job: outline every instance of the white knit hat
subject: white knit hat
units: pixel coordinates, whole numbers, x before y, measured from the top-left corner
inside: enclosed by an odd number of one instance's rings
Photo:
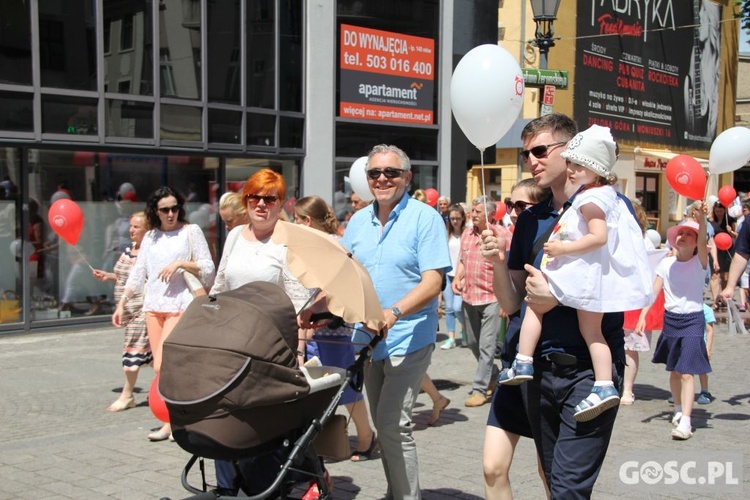
[[[610,176],[613,167],[617,159],[616,152],[616,144],[612,136],[608,127],[604,127],[597,125],[593,125],[588,129],[579,133],[569,142],[567,148],[560,156],[569,161],[580,165],[592,171],[601,176],[606,177]]]

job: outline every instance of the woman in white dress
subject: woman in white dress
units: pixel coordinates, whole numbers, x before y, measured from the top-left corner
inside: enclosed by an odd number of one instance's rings
[[[150,196],[145,210],[149,225],[153,228],[145,235],[137,261],[127,280],[122,296],[112,317],[112,323],[117,327],[121,326],[125,305],[137,292],[144,292],[143,310],[146,314],[146,322],[154,363],[154,369],[158,374],[161,369],[163,343],[173,329],[194,297],[181,273],[188,272],[198,277],[204,285],[209,286],[213,281],[215,267],[205,238],[199,226],[187,223],[185,219],[184,198],[176,191],[168,187],[162,187]],[[149,434],[148,438],[153,441],[166,440],[171,434],[171,426],[167,422],[160,430]]]
[[[611,371],[612,361],[610,349],[600,330],[604,312],[621,312],[645,307],[653,301],[653,290],[650,284],[650,269],[641,231],[635,219],[612,186],[617,179],[611,172],[617,158],[617,147],[608,128],[595,125],[573,138],[561,156],[567,160],[569,176],[573,183],[582,186],[570,208],[561,216],[544,248],[545,253],[541,268],[549,282],[551,292],[563,305],[577,309],[581,332],[590,351],[595,378],[591,394],[576,406],[574,416],[578,422],[591,420],[606,410],[619,405],[620,397],[613,383]],[[517,384],[533,378],[533,355],[540,337],[542,316],[547,310],[535,310],[530,307],[523,319],[518,354],[511,368],[501,376],[500,383]]]

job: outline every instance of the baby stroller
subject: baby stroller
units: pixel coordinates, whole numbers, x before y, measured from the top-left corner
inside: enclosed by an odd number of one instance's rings
[[[215,490],[209,491],[203,464],[203,458],[230,461],[238,473],[235,491],[243,490],[251,478],[243,477],[238,461],[271,455],[279,457],[277,477],[265,490],[252,496],[231,497],[257,499],[273,497],[286,498],[293,487],[293,477],[303,475],[317,483],[321,498],[332,498],[313,440],[335,412],[347,384],[361,392],[363,367],[380,337],[375,336],[369,346],[364,348],[353,366],[346,370],[330,367],[298,367],[297,356],[298,329],[294,307],[285,292],[274,284],[255,282],[219,295],[198,297],[190,305],[163,346],[163,365],[158,388],[168,408],[174,439],[180,447],[192,454],[182,473],[182,485],[197,498],[228,498]],[[188,474],[198,459],[201,464],[201,488],[189,484]]]

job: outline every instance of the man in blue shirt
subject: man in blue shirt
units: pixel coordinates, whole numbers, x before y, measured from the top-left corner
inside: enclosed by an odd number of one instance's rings
[[[593,387],[594,379],[589,351],[579,329],[576,310],[559,305],[551,294],[546,280],[539,269],[542,255],[542,244],[547,240],[559,214],[568,207],[577,187],[569,182],[566,161],[559,155],[577,132],[577,126],[569,117],[558,113],[542,116],[526,125],[522,133],[524,148],[520,155],[540,187],[551,189],[551,196],[519,215],[510,250],[506,256],[504,236],[498,233],[483,240],[483,254],[494,263],[494,289],[505,312],[525,311],[525,303],[533,303],[550,308],[543,318],[541,338],[534,356],[534,379],[521,386],[531,428],[552,498],[589,498],[606,453],[617,412],[615,408],[588,422],[576,422],[573,416],[575,405],[587,396]],[[621,387],[624,363],[623,313],[604,314],[602,332],[613,355],[612,377],[616,387]]]
[[[381,447],[383,464],[388,484],[386,498],[420,499],[418,462],[411,418],[412,410],[431,359],[438,326],[437,308],[443,273],[451,267],[444,222],[438,212],[429,206],[413,199],[406,193],[412,177],[409,159],[401,149],[388,145],[377,145],[369,152],[366,170],[369,187],[375,198],[374,203],[358,212],[350,219],[342,242],[365,267],[370,274],[386,317],[387,337],[375,347],[371,369],[366,370],[365,381],[371,411]],[[357,331],[353,342],[368,342],[367,334]]]

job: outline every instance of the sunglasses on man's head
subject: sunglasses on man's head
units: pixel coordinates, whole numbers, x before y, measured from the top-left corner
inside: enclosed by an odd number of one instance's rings
[[[258,205],[262,199],[264,203],[268,207],[275,205],[279,200],[279,196],[269,195],[262,196],[260,195],[253,195],[249,194],[245,196],[247,202],[253,205]]]
[[[518,212],[522,212],[523,211],[527,208],[531,206],[534,206],[535,204],[522,201],[517,201],[513,203],[512,202],[511,207],[512,209]]]
[[[179,213],[181,207],[178,205],[173,205],[175,206],[168,207],[164,207],[158,208],[158,211],[162,214],[166,215],[170,213]]]
[[[369,179],[374,180],[378,180],[382,173],[387,179],[393,179],[401,176],[404,171],[405,170],[392,167],[386,167],[385,169],[381,169],[377,168],[371,169],[366,172]]]
[[[558,147],[567,143],[567,141],[562,141],[555,143],[549,144],[536,146],[528,150],[522,150],[519,154],[521,159],[524,163],[528,161],[531,154],[538,159],[543,159],[547,157],[552,150]]]

